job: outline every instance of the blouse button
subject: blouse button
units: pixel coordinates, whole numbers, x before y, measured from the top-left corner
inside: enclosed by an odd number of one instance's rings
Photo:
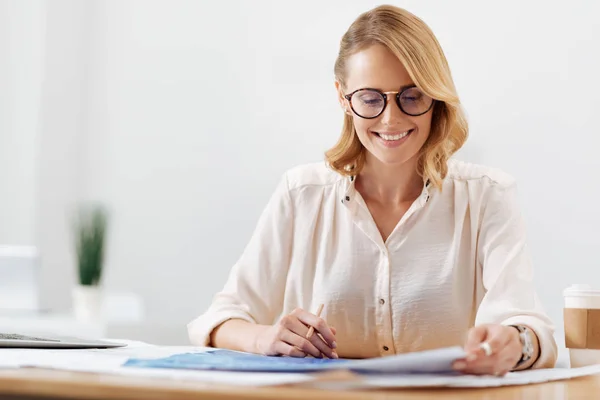
[[[389,349],[387,346],[383,346],[383,350],[386,351],[390,350]]]
[[[385,305],[385,300],[384,299],[380,299],[379,302],[379,304],[383,305],[384,303]]]

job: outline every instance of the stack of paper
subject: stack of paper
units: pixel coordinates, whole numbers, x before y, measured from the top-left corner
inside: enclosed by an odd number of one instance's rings
[[[244,371],[252,374],[257,372],[297,373],[304,377],[309,372],[322,372],[338,370],[353,371],[341,380],[336,375],[329,381],[326,374],[312,374],[313,379],[302,379],[299,384],[337,390],[379,388],[434,387],[486,387],[519,385],[567,379],[600,373],[600,365],[572,369],[568,368],[546,369],[510,373],[502,377],[465,375],[453,371],[451,367],[452,363],[466,354],[458,347],[361,360],[270,357],[224,350],[209,349],[201,353],[176,354],[169,357],[157,359],[129,359],[124,367],[159,369],[168,369],[200,371],[214,370],[223,371]]]
[[[600,374],[600,365],[594,365],[580,368],[564,368],[532,370],[509,373],[503,377],[463,375],[431,374],[413,374],[409,375],[397,374],[367,375],[358,375],[350,379],[339,381],[316,380],[304,382],[303,385],[325,389],[337,390],[391,388],[442,387],[451,387],[474,388],[508,386],[531,384],[562,380],[591,375]]]
[[[115,374],[144,377],[199,381],[230,385],[251,386],[294,384],[315,386],[320,388],[341,390],[361,388],[436,387],[485,387],[528,384],[565,379],[600,373],[600,365],[571,369],[567,368],[538,370],[511,373],[503,377],[471,376],[450,372],[451,361],[462,356],[462,350],[453,348],[363,360],[334,360],[294,359],[282,357],[266,357],[200,347],[156,346],[138,342],[128,342],[129,347],[113,349],[79,350],[0,349],[0,368],[32,367]],[[341,369],[355,372],[340,372],[346,379],[340,381],[335,371]]]
[[[314,379],[313,375],[293,373],[286,374],[207,371],[198,371],[173,369],[122,367],[130,359],[156,359],[182,353],[205,352],[210,348],[187,346],[156,346],[140,342],[117,339],[106,339],[110,341],[128,343],[127,347],[108,349],[83,349],[79,350],[61,349],[54,350],[40,349],[12,349],[6,348],[0,349],[0,368],[7,368],[30,367],[133,376],[149,378],[198,381],[220,384],[246,386],[257,386],[280,385],[305,382]]]
[[[452,363],[466,355],[464,351],[460,346],[441,349],[361,360],[339,359],[328,359],[281,357],[271,357],[234,351],[213,349],[202,353],[195,353],[179,354],[159,359],[131,359],[124,366],[134,367],[187,369],[192,370],[212,370],[258,372],[313,372],[335,370],[348,370],[363,373],[452,373]]]

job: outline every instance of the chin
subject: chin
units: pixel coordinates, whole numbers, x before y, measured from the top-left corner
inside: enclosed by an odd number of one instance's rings
[[[399,166],[416,157],[418,154],[397,154],[393,155],[387,154],[381,154],[380,152],[372,154],[377,160],[383,164],[391,166]]]

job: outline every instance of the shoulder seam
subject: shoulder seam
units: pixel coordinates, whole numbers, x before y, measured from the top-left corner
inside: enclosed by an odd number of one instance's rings
[[[510,186],[515,184],[515,179],[511,178],[508,182],[502,182],[489,176],[489,174],[483,174],[480,176],[467,177],[448,174],[447,177],[453,180],[462,181],[473,181],[487,179],[491,183],[495,185],[504,186]]]
[[[285,180],[287,200],[289,201],[291,211],[292,215],[292,221],[294,221],[294,208],[292,198],[290,192],[291,192],[287,171],[284,175],[284,180]]]
[[[296,190],[308,187],[325,187],[332,186],[340,182],[342,180],[340,179],[337,180],[332,182],[320,184],[318,183],[307,183],[299,184],[293,187],[288,187],[290,191],[295,190]]]
[[[449,169],[446,178],[455,181],[460,181],[464,182],[469,181],[479,181],[486,179],[489,184],[507,187],[514,185],[516,181],[515,177],[500,169],[488,167],[482,165],[469,163],[456,160],[452,160],[454,165],[449,165]]]
[[[342,181],[344,177],[337,174],[333,171],[327,171],[332,174],[332,177],[323,176],[322,174],[320,178],[315,178],[313,183],[309,181],[314,179],[307,179],[309,182],[302,182],[302,180],[290,179],[290,176],[295,176],[293,171],[297,170],[297,167],[285,171],[286,178],[289,191],[301,189],[307,187],[326,187],[335,185]],[[316,165],[319,163],[313,163]]]

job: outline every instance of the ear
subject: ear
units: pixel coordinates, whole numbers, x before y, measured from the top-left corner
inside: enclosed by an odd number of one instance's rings
[[[344,96],[344,92],[342,86],[340,82],[336,80],[335,85],[336,91],[338,95],[338,100],[343,110],[346,114],[351,115],[350,109],[350,105],[348,101]]]

